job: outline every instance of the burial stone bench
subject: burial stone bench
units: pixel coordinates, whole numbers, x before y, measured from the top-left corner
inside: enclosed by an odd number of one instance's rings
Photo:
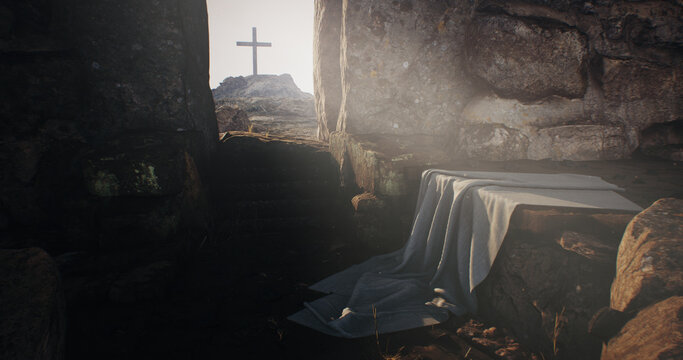
[[[501,326],[512,330],[522,343],[543,354],[547,358],[576,359],[596,359],[600,357],[601,341],[588,333],[588,324],[593,315],[601,308],[609,304],[611,282],[614,277],[617,251],[621,235],[634,214],[611,210],[599,210],[529,207],[519,206],[513,214],[508,232],[487,279],[476,288],[479,307],[479,315]]]

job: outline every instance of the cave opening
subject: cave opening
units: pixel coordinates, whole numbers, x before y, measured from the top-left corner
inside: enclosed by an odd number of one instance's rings
[[[229,131],[234,131],[275,136],[316,138],[317,126],[313,93],[313,13],[314,1],[302,0],[287,2],[268,0],[246,2],[208,0],[207,5],[209,18],[210,60],[210,83],[215,101],[219,132],[221,136]]]

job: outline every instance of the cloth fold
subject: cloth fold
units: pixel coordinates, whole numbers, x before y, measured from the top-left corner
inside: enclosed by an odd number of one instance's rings
[[[403,248],[395,252],[375,257],[331,276],[311,286],[312,290],[330,294],[305,305],[304,309],[288,318],[293,321],[330,335],[351,338],[373,335],[376,327],[381,334],[440,323],[448,319],[449,313],[459,315],[476,312],[477,305],[474,288],[487,276],[508,229],[510,217],[518,204],[534,205],[640,211],[640,207],[614,192],[623,190],[596,177],[572,174],[541,174],[450,171],[431,169],[423,172],[411,234]]]

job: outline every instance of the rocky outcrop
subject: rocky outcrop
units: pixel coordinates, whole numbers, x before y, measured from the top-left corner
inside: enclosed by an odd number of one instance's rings
[[[216,114],[219,134],[228,131],[248,131],[250,123],[247,113],[236,106],[232,106],[225,104],[216,105]]]
[[[281,136],[315,138],[320,128],[316,120],[315,102],[313,96],[303,92],[297,87],[289,74],[281,75],[255,75],[244,77],[228,77],[213,91],[216,102],[216,112],[222,131],[248,131],[265,133]],[[238,126],[227,126],[228,120],[223,121],[229,116],[234,120],[241,122]],[[246,122],[241,118],[236,118],[232,115],[236,110],[237,114],[245,114],[249,117]]]
[[[53,259],[43,250],[36,248],[18,250],[0,250],[0,358],[10,360],[30,359],[57,360],[64,358],[64,345],[66,325],[64,296],[59,271]]]
[[[223,80],[217,88],[212,90],[215,101],[227,98],[278,98],[309,99],[313,97],[311,95],[303,92],[297,87],[291,75],[286,74],[280,75],[253,75],[247,76],[229,77]]]
[[[683,200],[669,198],[657,201],[650,207],[636,216],[631,222],[625,232],[619,248],[619,253],[617,261],[617,275],[612,285],[611,302],[611,308],[623,312],[634,313],[645,307],[672,296],[683,294],[683,264],[679,263],[683,256]]]

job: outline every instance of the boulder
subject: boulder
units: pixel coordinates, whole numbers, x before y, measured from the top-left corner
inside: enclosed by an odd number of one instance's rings
[[[682,24],[683,8],[674,2],[660,1],[615,1],[599,6],[592,7],[599,18],[599,23],[586,29],[597,53],[612,58],[629,58],[646,59],[651,62],[658,63],[670,63],[672,58],[670,53],[665,50],[680,47],[683,42],[683,36],[680,31]]]
[[[17,250],[0,250],[0,358],[10,360],[32,359],[49,360],[62,359],[64,355],[65,321],[65,304],[59,271],[53,259],[43,250],[36,248]]]
[[[587,124],[585,125],[567,125],[540,129],[537,134],[530,142],[527,157],[534,160],[544,159],[582,161],[593,160],[609,160],[627,158],[634,149],[631,145],[630,136],[621,125],[599,125]]]
[[[406,236],[405,218],[403,218],[401,212],[397,209],[408,208],[402,204],[398,204],[395,198],[380,199],[374,194],[366,192],[355,196],[351,200],[354,211],[351,221],[354,238],[364,246],[371,248],[379,253],[393,251],[401,247]]]
[[[464,122],[471,125],[490,124],[499,124],[512,129],[524,130],[526,134],[531,134],[539,128],[559,126],[583,121],[587,118],[584,109],[584,102],[580,99],[569,99],[557,96],[552,96],[539,101],[531,102],[522,102],[516,99],[507,99],[492,95],[475,97],[469,102],[463,111],[462,116]]]
[[[247,113],[237,107],[226,105],[216,107],[216,116],[218,124],[218,132],[237,131],[248,131],[250,123]]]
[[[314,81],[317,119],[318,123],[318,139],[323,140],[329,140],[329,133],[336,130],[340,104],[342,96],[340,58],[340,36],[342,16],[342,1],[332,0],[315,0],[314,28],[314,41],[313,45],[314,59]]]
[[[526,159],[529,145],[528,137],[519,130],[498,124],[482,124],[461,127],[459,134],[455,152],[471,158],[496,161]]]
[[[654,304],[640,311],[637,316],[629,321],[615,337],[611,339],[603,349],[601,360],[653,360],[678,359],[683,358],[683,296],[673,296]]]
[[[683,117],[683,108],[679,105],[683,103],[683,94],[679,79],[681,75],[681,67],[672,67],[634,60],[620,60],[604,58],[602,79],[604,94],[607,104],[605,114],[609,120],[618,121],[636,129],[642,130],[653,124],[671,122]]]
[[[466,74],[463,51],[465,23],[471,9],[467,2],[458,2],[450,7],[447,2],[433,0],[415,1],[350,0],[344,2],[341,37],[342,99],[337,130],[357,134],[435,135],[444,136],[474,91],[472,84]]]
[[[578,30],[565,26],[554,24],[550,26],[502,15],[480,16],[473,19],[468,29],[467,46],[468,60],[467,64],[472,74],[482,79],[502,96],[524,99],[538,99],[551,95],[558,95],[574,98],[583,97],[587,86],[586,70],[588,55],[587,40]]]
[[[680,261],[683,257],[683,200],[671,198],[665,198],[657,201],[651,206],[640,213],[630,222],[623,236],[619,249],[617,260],[617,273],[612,286],[610,307],[616,310],[629,313],[636,313],[641,309],[671,296],[683,294],[683,266]]]

